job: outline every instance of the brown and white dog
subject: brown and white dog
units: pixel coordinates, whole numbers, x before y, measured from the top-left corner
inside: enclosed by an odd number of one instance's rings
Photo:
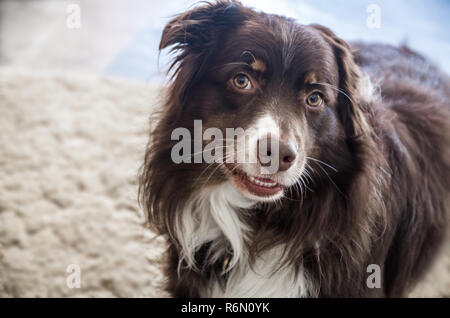
[[[449,79],[422,57],[405,47],[398,48],[382,45],[349,45],[327,28],[317,25],[302,25],[285,17],[257,12],[232,0],[204,4],[174,18],[164,29],[159,49],[170,47],[175,54],[172,66],[173,80],[157,125],[151,133],[141,177],[140,198],[146,209],[151,227],[168,238],[167,289],[176,297],[380,297],[404,296],[430,265],[444,239],[449,214],[450,168],[449,106],[450,88]],[[200,163],[185,161],[179,163],[173,161],[173,132],[181,127],[193,133],[195,120],[202,120],[202,133],[213,126],[225,134],[226,129],[241,127],[248,133],[244,148],[257,161]],[[367,283],[371,268],[379,268],[381,281],[378,285]],[[237,146],[223,145],[223,158],[237,158]],[[262,173],[264,157],[278,161],[276,169]],[[236,136],[237,145],[243,142],[243,136]],[[266,145],[263,152],[259,151],[261,143]]]

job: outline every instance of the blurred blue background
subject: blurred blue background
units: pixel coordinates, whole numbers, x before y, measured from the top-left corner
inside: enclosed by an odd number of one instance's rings
[[[193,7],[199,1],[193,0],[31,0],[24,1],[9,0],[0,0],[0,66],[4,65],[39,70],[75,71],[118,76],[142,81],[161,83],[165,81],[164,71],[169,58],[163,53],[158,61],[158,46],[163,28],[170,18]],[[429,58],[442,67],[446,72],[450,74],[450,0],[263,0],[241,0],[245,5],[270,13],[275,13],[291,17],[304,24],[319,23],[329,27],[341,37],[347,40],[358,40],[382,42],[396,45],[405,43]],[[372,3],[380,9],[380,28],[370,28],[367,23],[368,18],[372,13],[367,10]],[[71,15],[69,8],[74,4],[79,5],[80,28],[71,28],[66,25]]]
[[[419,0],[382,0],[378,1],[362,0],[316,0],[312,1],[302,0],[242,0],[244,4],[266,12],[284,15],[295,18],[298,22],[303,24],[318,23],[329,27],[341,37],[347,40],[358,40],[382,42],[396,45],[405,43],[431,59],[442,67],[446,72],[450,74],[450,0],[442,0],[427,1]],[[163,27],[172,15],[189,9],[196,1],[169,1],[168,6],[172,11],[169,15],[164,16],[168,10],[148,12],[149,16],[147,25],[136,32],[132,40],[113,60],[105,71],[109,74],[153,82],[163,81],[164,77],[163,72],[167,64],[167,55],[161,54],[158,64],[158,53],[157,49]],[[367,21],[370,14],[367,10],[370,4],[377,4],[380,9],[380,28],[368,28]]]

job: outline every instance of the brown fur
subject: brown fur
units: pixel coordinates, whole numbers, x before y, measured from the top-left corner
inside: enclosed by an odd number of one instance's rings
[[[259,204],[250,216],[242,213],[242,219],[253,231],[247,246],[253,260],[262,252],[280,243],[286,244],[286,261],[294,266],[302,264],[318,287],[318,297],[381,297],[404,296],[430,265],[444,237],[449,215],[448,196],[450,188],[449,96],[450,86],[447,77],[410,49],[358,44],[352,47],[325,27],[300,25],[283,17],[256,12],[235,1],[219,1],[201,6],[174,18],[165,28],[159,49],[171,46],[176,53],[172,68],[174,78],[158,125],[152,132],[145,158],[140,190],[141,199],[147,210],[152,229],[168,236],[170,247],[168,253],[168,290],[176,297],[198,297],[212,275],[220,276],[221,261],[212,267],[199,266],[200,270],[181,268],[178,276],[179,247],[174,227],[178,213],[198,188],[226,181],[226,176],[219,170],[210,178],[206,175],[194,183],[206,166],[202,164],[173,164],[170,158],[170,150],[174,143],[170,138],[172,130],[178,127],[192,128],[193,119],[202,119],[209,127],[249,127],[263,100],[276,100],[278,107],[271,110],[287,120],[287,128],[299,123],[285,118],[303,116],[308,124],[301,130],[308,136],[307,149],[318,159],[333,164],[337,171],[327,169],[314,162],[310,163],[314,173],[305,196],[291,190],[279,204]],[[231,62],[247,48],[264,61],[265,74],[255,74],[264,78],[264,92],[257,98],[238,96],[223,85],[221,66]],[[298,87],[312,71],[319,81],[325,78],[344,93],[323,87],[329,97],[327,110],[320,112],[299,112],[298,99],[304,93]],[[370,289],[366,287],[367,264],[380,264],[383,275],[382,289]],[[380,97],[368,101],[361,92],[362,70],[379,84]],[[386,51],[394,52],[390,67],[384,65],[387,61],[376,58]],[[290,45],[283,51],[279,42],[284,32],[288,34]],[[206,256],[207,245],[197,253],[197,262],[201,266]]]

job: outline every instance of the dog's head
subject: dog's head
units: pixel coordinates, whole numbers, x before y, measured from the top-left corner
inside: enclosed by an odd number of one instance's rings
[[[183,155],[192,159],[208,150],[208,143],[215,142],[213,154],[217,166],[204,173],[208,165],[197,165],[197,176],[203,175],[205,184],[231,181],[242,194],[255,201],[273,201],[281,198],[288,193],[287,189],[299,186],[313,171],[313,166],[326,172],[321,176],[328,176],[349,163],[349,139],[365,134],[366,125],[360,107],[360,72],[354,61],[349,45],[325,27],[314,25],[302,25],[283,17],[261,13],[245,7],[235,1],[219,1],[198,7],[175,18],[165,27],[159,49],[170,47],[176,55],[172,65],[173,81],[160,130],[166,131],[165,141],[169,142],[172,131],[178,127],[185,127],[195,136],[194,120],[201,120],[201,151],[192,144],[191,152]]]

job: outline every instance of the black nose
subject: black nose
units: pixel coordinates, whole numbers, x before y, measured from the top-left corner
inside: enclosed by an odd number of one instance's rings
[[[272,138],[270,135],[259,139],[257,144],[258,158],[261,165],[265,167],[274,167],[275,171],[285,171],[289,169],[294,163],[297,155],[297,151],[293,143],[289,141],[282,141],[277,138]]]

